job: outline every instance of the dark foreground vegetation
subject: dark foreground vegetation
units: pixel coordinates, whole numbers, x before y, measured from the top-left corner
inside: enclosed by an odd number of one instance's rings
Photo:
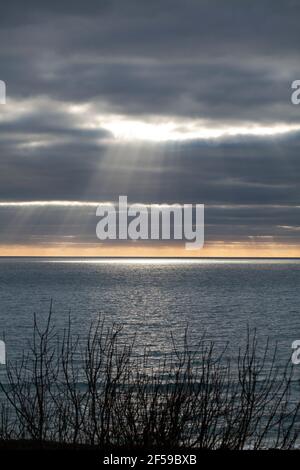
[[[248,449],[291,449],[295,447],[299,432],[299,402],[291,401],[292,369],[288,364],[284,369],[276,367],[276,350],[272,353],[268,346],[260,353],[255,333],[249,334],[245,348],[239,352],[237,360],[230,362],[214,345],[203,337],[196,347],[190,347],[185,333],[183,345],[177,346],[171,337],[173,353],[165,356],[154,366],[147,352],[137,354],[133,340],[131,344],[125,344],[121,326],[107,327],[103,318],[91,326],[85,339],[72,335],[71,321],[60,339],[53,325],[50,313],[46,327],[42,331],[34,319],[33,338],[29,350],[17,364],[7,364],[6,378],[1,385],[0,447],[17,447],[29,442],[33,448],[42,444],[48,448],[52,446],[95,447],[99,449],[125,448],[130,449],[166,448],[235,450]]]

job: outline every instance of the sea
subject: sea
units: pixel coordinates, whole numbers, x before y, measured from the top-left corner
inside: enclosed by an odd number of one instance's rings
[[[292,343],[300,338],[300,260],[240,259],[175,259],[57,258],[0,258],[0,339],[5,338],[7,360],[14,363],[29,346],[32,333],[34,314],[42,327],[45,323],[52,303],[52,321],[59,333],[63,332],[71,318],[73,333],[84,337],[88,332],[90,325],[101,318],[109,325],[116,324],[121,325],[123,338],[130,342],[134,336],[138,348],[147,348],[155,358],[170,350],[174,341],[179,346],[187,330],[191,343],[195,344],[203,335],[221,350],[225,343],[228,347],[225,354],[237,357],[239,349],[245,346],[248,331],[255,332],[262,348],[269,341],[271,349],[277,345],[277,362],[283,365],[292,358]]]

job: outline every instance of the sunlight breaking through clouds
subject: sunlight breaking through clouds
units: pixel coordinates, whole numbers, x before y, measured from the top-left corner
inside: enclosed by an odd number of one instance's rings
[[[219,140],[242,137],[274,137],[284,134],[300,131],[300,122],[291,123],[277,120],[267,122],[238,120],[225,122],[218,119],[194,118],[181,117],[177,115],[162,116],[150,114],[143,117],[99,111],[101,104],[84,103],[80,104],[59,102],[42,97],[31,99],[16,100],[10,99],[0,118],[0,125],[8,125],[15,124],[17,134],[22,135],[22,139],[16,144],[21,148],[33,148],[52,146],[63,142],[67,134],[58,131],[59,126],[63,125],[65,132],[74,134],[82,132],[91,133],[90,138],[99,144],[104,142],[125,143],[145,142],[160,143],[199,140]],[[33,131],[26,127],[27,123],[33,124]],[[40,127],[37,132],[34,128],[38,123]]]
[[[182,121],[152,122],[133,120],[125,118],[115,118],[111,117],[107,122],[104,117],[101,121],[102,127],[112,133],[115,139],[128,142],[139,141],[161,142],[176,141],[219,139],[238,136],[274,136],[300,130],[300,125],[296,124],[292,125],[283,123],[277,123],[268,125],[264,125],[256,123],[248,123],[237,125],[220,126],[216,125],[210,125],[203,121]]]

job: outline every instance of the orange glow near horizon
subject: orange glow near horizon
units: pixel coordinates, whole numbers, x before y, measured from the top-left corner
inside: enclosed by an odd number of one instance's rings
[[[93,244],[89,245],[83,244],[22,245],[0,245],[0,256],[5,257],[20,257],[24,256],[33,257],[138,257],[178,257],[187,258],[198,257],[200,258],[205,257],[220,258],[224,257],[241,258],[245,257],[260,258],[300,258],[300,245],[289,245],[276,243],[270,244],[263,243],[249,244],[238,242],[227,243],[222,242],[207,244],[202,250],[187,250],[183,247],[178,246],[174,247],[161,246],[157,247],[152,246],[148,247],[135,245],[137,246],[108,246]]]

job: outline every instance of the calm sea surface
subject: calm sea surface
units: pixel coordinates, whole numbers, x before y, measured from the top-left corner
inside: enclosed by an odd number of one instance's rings
[[[247,327],[256,328],[263,345],[268,335],[273,343],[278,342],[279,361],[286,362],[291,356],[291,343],[300,337],[300,261],[294,260],[269,261],[265,260],[237,260],[233,261],[215,260],[193,260],[189,261],[169,260],[156,260],[26,259],[4,259],[0,259],[0,334],[5,333],[8,359],[14,360],[26,346],[32,332],[33,313],[43,324],[48,314],[50,302],[53,298],[54,321],[59,331],[64,329],[70,311],[75,332],[83,335],[87,332],[90,322],[102,314],[109,323],[118,322],[124,324],[124,335],[130,337],[136,333],[138,345],[149,347],[156,356],[170,347],[170,331],[180,342],[185,326],[189,326],[191,337],[196,340],[204,333],[218,343],[230,342],[231,354],[235,354],[245,341]]]

